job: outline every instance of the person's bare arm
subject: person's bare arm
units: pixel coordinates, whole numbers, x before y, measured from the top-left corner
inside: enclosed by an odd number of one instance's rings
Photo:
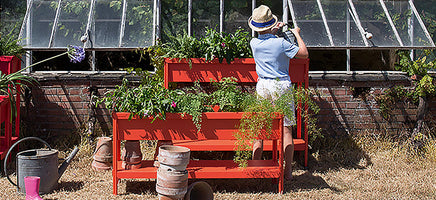
[[[309,54],[306,46],[300,35],[300,28],[298,27],[293,28],[295,29],[291,29],[291,30],[295,36],[296,37],[299,48],[299,50],[295,56],[297,58],[308,58],[309,56]]]

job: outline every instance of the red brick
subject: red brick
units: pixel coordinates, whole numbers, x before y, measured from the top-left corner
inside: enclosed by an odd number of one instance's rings
[[[346,104],[346,108],[352,109],[360,107],[360,103],[356,102],[347,102]]]
[[[46,95],[56,95],[57,93],[57,92],[56,88],[47,88],[43,90],[43,94]]]
[[[83,98],[78,95],[69,95],[69,96],[68,100],[72,102],[80,102],[87,101],[87,99],[81,99]]]
[[[333,94],[336,96],[343,96],[347,95],[347,89],[343,88],[337,88],[333,90]]]

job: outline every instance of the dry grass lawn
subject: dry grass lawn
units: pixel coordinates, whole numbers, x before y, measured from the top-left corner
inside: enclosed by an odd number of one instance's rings
[[[297,166],[294,172],[294,180],[285,183],[285,194],[276,194],[277,186],[272,184],[271,180],[254,179],[232,180],[227,179],[215,180],[206,180],[214,190],[215,199],[222,200],[227,199],[231,200],[266,199],[274,200],[279,199],[436,199],[436,146],[435,141],[427,147],[427,153],[423,156],[410,155],[402,146],[395,143],[380,140],[368,142],[363,138],[359,139],[345,140],[336,144],[329,150],[324,150],[312,153],[309,163],[309,170]],[[84,146],[60,180],[58,188],[52,194],[41,195],[45,199],[158,199],[155,190],[155,180],[122,180],[119,186],[119,196],[112,195],[112,175],[110,171],[92,171],[91,166],[91,147]],[[3,176],[0,179],[0,199],[25,199],[24,195],[18,193],[16,188],[8,182],[7,178]],[[15,175],[11,174],[12,180],[16,179]]]

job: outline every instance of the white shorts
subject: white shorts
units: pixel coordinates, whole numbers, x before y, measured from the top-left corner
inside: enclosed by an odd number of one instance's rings
[[[279,98],[281,94],[282,94],[289,90],[293,91],[293,87],[291,81],[289,80],[285,80],[269,79],[259,78],[256,87],[256,91],[259,96],[265,98],[275,100]],[[291,116],[285,116],[284,119],[284,126],[292,126],[296,124],[295,121],[295,113],[293,112]],[[293,99],[289,99],[289,105],[293,111],[294,110],[295,110],[294,99],[292,98]]]

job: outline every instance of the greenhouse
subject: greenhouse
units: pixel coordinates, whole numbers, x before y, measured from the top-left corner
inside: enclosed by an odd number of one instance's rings
[[[264,2],[260,1],[192,1],[168,3],[159,1],[98,1],[94,0],[86,1],[47,1],[34,0],[28,1],[27,10],[20,31],[23,45],[30,50],[55,50],[65,48],[70,45],[82,46],[88,51],[107,51],[124,51],[142,47],[148,47],[156,43],[159,39],[164,40],[173,35],[186,33],[190,35],[201,37],[204,33],[206,27],[214,28],[222,32],[231,33],[238,29],[250,30],[246,21],[250,15],[252,9]],[[338,70],[361,70],[350,68],[351,49],[369,49],[373,50],[434,48],[434,44],[413,2],[409,0],[395,1],[325,1],[315,0],[307,1],[286,0],[273,3],[272,9],[283,21],[288,23],[290,27],[297,26],[302,29],[302,36],[311,50],[334,50],[341,53],[345,50],[344,58],[346,67]],[[91,65],[91,70],[99,70],[96,66],[95,60]]]

